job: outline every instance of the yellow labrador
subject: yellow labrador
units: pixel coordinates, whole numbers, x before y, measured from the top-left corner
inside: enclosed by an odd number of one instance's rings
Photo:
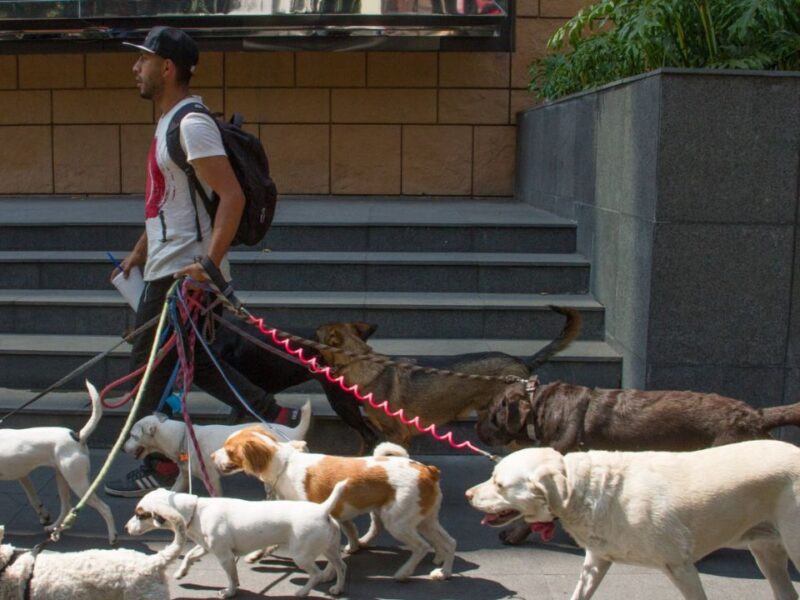
[[[486,514],[482,522],[497,527],[521,518],[546,535],[555,518],[586,552],[583,568],[571,600],[587,600],[593,595],[613,561],[660,568],[687,599],[702,600],[706,597],[694,562],[721,547],[749,548],[778,600],[798,599],[787,570],[789,557],[800,568],[800,449],[788,443],[770,440],[745,442],[692,452],[582,452],[563,455],[550,448],[524,449],[505,457],[495,468],[491,479],[465,492],[470,505]]]

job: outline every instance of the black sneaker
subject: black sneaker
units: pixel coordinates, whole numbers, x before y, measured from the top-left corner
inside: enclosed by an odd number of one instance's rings
[[[175,482],[177,475],[173,476],[161,474],[154,468],[150,462],[146,462],[139,467],[127,473],[124,479],[120,479],[108,482],[104,486],[105,493],[112,496],[125,497],[140,497],[157,488],[170,488]]]

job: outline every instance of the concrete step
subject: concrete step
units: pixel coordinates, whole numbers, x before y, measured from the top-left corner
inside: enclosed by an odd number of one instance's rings
[[[236,252],[231,258],[235,286],[240,290],[331,291],[459,292],[553,294],[586,293],[589,285],[589,261],[576,254],[483,253],[469,252],[327,252]],[[111,266],[105,252],[87,251],[1,251],[0,256],[0,285],[6,289],[108,289]],[[125,253],[116,249],[118,256]]]
[[[313,197],[285,196],[279,202],[273,225],[265,239],[255,249],[323,251],[391,251],[400,248],[411,248],[421,252],[489,252],[566,253],[575,251],[576,232],[574,223],[521,203],[491,199],[427,198],[423,199],[359,197]],[[130,249],[141,234],[143,227],[143,201],[141,197],[122,196],[99,198],[43,197],[0,198],[0,250],[89,250]]]
[[[381,337],[454,338],[488,338],[529,339],[556,336],[562,326],[563,318],[546,308],[550,304],[572,307],[580,311],[583,318],[582,340],[601,340],[604,335],[604,308],[589,295],[550,295],[455,293],[355,292],[267,292],[245,291],[238,294],[251,312],[266,319],[271,326],[290,331],[294,328],[315,328],[323,323],[334,321],[364,321],[378,324]],[[117,290],[35,290],[0,290],[0,331],[8,333],[49,334],[82,334],[90,331],[98,335],[116,335],[133,326],[133,313]]]
[[[19,389],[43,389],[95,356],[114,346],[120,338],[112,336],[5,334],[0,336],[0,386]],[[618,387],[621,374],[621,356],[603,341],[577,341],[537,371],[543,379],[561,379],[583,385],[609,387]],[[369,341],[377,353],[414,358],[423,366],[428,358],[474,352],[501,351],[516,356],[530,356],[546,344],[546,340],[477,339],[396,339],[373,338]],[[113,381],[128,373],[129,345],[123,344],[87,372],[65,386],[66,389],[81,389],[85,377],[101,385]],[[303,385],[302,391],[308,391],[308,387]],[[312,381],[308,386],[317,386]]]

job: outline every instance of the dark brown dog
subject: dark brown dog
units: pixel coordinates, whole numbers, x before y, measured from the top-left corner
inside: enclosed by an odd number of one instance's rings
[[[322,357],[349,385],[357,384],[362,395],[371,392],[378,403],[387,400],[392,411],[402,407],[409,418],[419,416],[423,426],[444,424],[475,411],[480,413],[486,409],[490,400],[508,384],[500,380],[475,380],[419,371],[410,371],[401,367],[383,364],[333,351],[321,350]],[[526,361],[500,352],[476,353],[446,357],[428,361],[424,366],[473,374],[527,378],[535,368],[566,347],[580,332],[581,318],[578,312],[569,308],[549,307],[567,318],[560,335]],[[358,354],[372,353],[372,348],[364,341],[365,335],[355,324],[334,323],[322,326],[317,331],[317,339],[322,343]],[[371,424],[393,442],[407,446],[411,436],[418,434],[418,430],[388,416],[383,412],[364,405],[366,415]]]
[[[557,381],[536,387],[531,396],[523,384],[515,383],[507,386],[494,398],[485,414],[476,425],[478,437],[489,446],[549,446],[563,453],[582,450],[657,451],[689,451],[743,441],[770,438],[771,429],[787,425],[800,426],[800,403],[790,405],[756,409],[742,401],[718,395],[688,391],[650,391],[589,388]],[[527,526],[513,527],[501,533],[501,538],[508,543],[521,543],[530,531]]]

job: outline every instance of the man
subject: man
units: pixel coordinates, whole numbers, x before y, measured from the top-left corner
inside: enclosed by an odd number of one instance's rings
[[[188,276],[200,282],[207,279],[205,272],[195,261],[196,256],[208,256],[227,279],[231,280],[227,252],[238,227],[244,205],[243,193],[226,155],[218,127],[210,116],[196,112],[189,113],[180,121],[180,139],[188,160],[207,192],[215,191],[220,199],[213,225],[201,202],[194,206],[187,176],[169,157],[166,135],[173,115],[187,103],[203,102],[201,98],[191,95],[189,84],[200,54],[195,43],[183,30],[167,27],[154,27],[141,45],[125,43],[141,51],[133,71],[141,97],[153,101],[160,115],[147,160],[147,179],[145,195],[145,230],[132,251],[121,263],[124,276],[135,266],[142,267],[145,284],[136,315],[136,328],[161,313],[167,292],[177,277]],[[123,479],[106,483],[105,490],[108,494],[127,497],[141,496],[153,488],[172,485],[177,474],[177,466],[169,461],[151,458]],[[268,421],[288,421],[288,411],[278,406],[272,396],[256,386],[230,366],[223,363],[227,377],[253,408]],[[200,388],[231,406],[240,408],[240,403],[200,345],[195,348],[194,381]],[[164,393],[177,359],[174,350],[158,366],[151,375],[142,404],[144,411],[155,410]],[[133,341],[131,365],[133,371],[148,360],[154,334],[152,328]]]

